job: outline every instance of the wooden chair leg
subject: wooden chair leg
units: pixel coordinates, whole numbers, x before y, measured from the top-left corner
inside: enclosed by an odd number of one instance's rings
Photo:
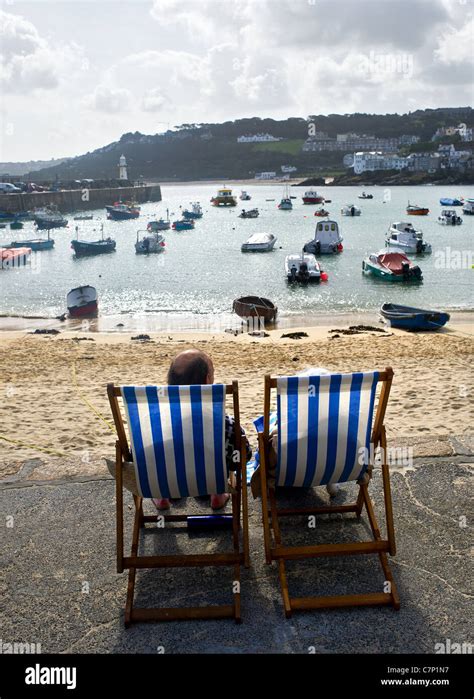
[[[259,434],[259,443],[260,465],[259,469],[260,473],[261,492],[262,514],[262,519],[264,535],[264,543],[266,563],[270,564],[272,560],[271,555],[271,540],[269,516],[268,501],[268,493],[266,475],[266,447],[264,438],[262,434]]]
[[[246,454],[244,448],[241,455],[242,470],[241,483],[241,489],[240,489],[242,501],[242,523],[243,541],[244,563],[245,568],[250,568],[249,539],[249,526],[248,503],[248,490],[247,481]]]
[[[383,459],[382,460],[382,471],[386,520],[387,531],[388,539],[390,543],[390,555],[393,556],[396,554],[396,549],[394,528],[393,515],[393,510],[391,494],[391,490],[389,472],[389,467],[387,461],[387,443],[385,426],[383,426],[381,433],[381,443]]]
[[[123,464],[122,451],[119,440],[116,443],[116,545],[117,567],[117,573],[122,573],[124,569],[123,566],[124,551],[123,538],[123,495],[122,472]]]
[[[282,596],[286,618],[290,618],[292,613],[287,579],[284,559],[279,559],[278,564],[278,569]],[[281,545],[282,541],[277,509],[275,489],[271,487],[269,493],[272,521],[272,525],[274,533],[275,542],[277,546]]]
[[[129,570],[126,604],[124,619],[125,627],[128,628],[132,622],[133,608],[134,592],[136,577],[136,568],[132,567]],[[138,549],[140,526],[140,520],[139,509],[137,508],[135,512],[133,532],[132,537],[131,556],[135,558],[138,554]]]

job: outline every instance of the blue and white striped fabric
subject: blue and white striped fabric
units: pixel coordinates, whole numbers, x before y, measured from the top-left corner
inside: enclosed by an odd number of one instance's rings
[[[371,431],[376,389],[379,372],[322,375],[310,377],[282,377],[277,379],[278,453],[276,480],[277,486],[308,487],[355,480],[362,476],[368,466]]]
[[[120,388],[125,407],[131,442],[136,477],[141,496],[147,498],[175,498],[228,492],[228,484],[225,454],[225,399],[226,387],[222,385],[194,385],[190,386],[124,386]]]

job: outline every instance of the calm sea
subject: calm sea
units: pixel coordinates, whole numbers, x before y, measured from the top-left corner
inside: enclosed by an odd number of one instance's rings
[[[136,328],[150,327],[150,319],[156,327],[206,328],[209,323],[225,324],[230,317],[233,299],[242,295],[254,294],[266,296],[278,305],[281,319],[289,323],[319,315],[376,310],[385,301],[425,307],[462,310],[474,308],[474,270],[469,263],[473,247],[474,217],[464,216],[464,225],[452,228],[438,225],[437,218],[441,210],[440,197],[474,197],[474,187],[372,187],[367,190],[374,195],[374,200],[357,200],[362,188],[336,187],[319,188],[332,202],[325,206],[340,226],[344,240],[344,252],[337,257],[325,256],[320,258],[330,280],[318,286],[288,287],[284,272],[284,256],[300,251],[304,243],[312,238],[317,220],[314,216],[315,207],[303,206],[301,198],[305,188],[292,187],[294,211],[284,212],[276,209],[284,190],[281,185],[250,185],[246,187],[253,199],[232,209],[216,209],[209,202],[218,187],[207,185],[162,186],[163,202],[143,204],[139,220],[120,222],[107,221],[104,210],[92,211],[95,220],[75,223],[69,216],[69,227],[53,231],[55,250],[36,253],[33,268],[0,271],[0,314],[56,316],[66,311],[65,296],[72,287],[90,283],[98,289],[102,321],[112,330],[119,321],[117,317],[134,320]],[[363,277],[360,264],[366,254],[382,249],[389,222],[407,220],[405,209],[408,202],[430,207],[429,217],[407,217],[423,230],[425,239],[433,245],[433,255],[417,258],[425,280],[419,285],[392,284]],[[165,215],[168,208],[173,221],[180,217],[180,206],[187,207],[191,201],[200,201],[205,213],[193,231],[166,232],[166,253],[156,256],[136,256],[134,248],[137,230],[146,228],[147,220]],[[101,222],[105,233],[117,239],[117,250],[114,254],[76,260],[69,245],[78,225],[81,239],[98,239]],[[241,254],[240,246],[253,232],[270,232],[278,237],[274,252],[266,254]],[[0,230],[0,244],[35,235],[33,223],[27,222],[23,231]],[[362,208],[362,216],[353,218],[341,217],[340,210],[345,203],[356,203]],[[259,207],[260,217],[254,220],[239,220],[238,213],[243,208]],[[240,188],[234,187],[234,194],[240,195]]]

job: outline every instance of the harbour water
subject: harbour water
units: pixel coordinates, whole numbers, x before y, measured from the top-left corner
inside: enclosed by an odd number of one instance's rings
[[[52,318],[66,312],[65,295],[73,287],[88,284],[95,286],[99,293],[102,329],[113,329],[122,321],[134,319],[133,328],[169,328],[222,330],[231,316],[232,300],[239,296],[253,294],[269,297],[278,307],[281,320],[287,325],[324,315],[331,317],[349,313],[375,312],[384,301],[424,307],[451,310],[468,310],[474,307],[474,273],[472,256],[474,217],[463,216],[463,225],[454,227],[441,226],[436,219],[441,211],[440,197],[474,197],[474,187],[373,187],[366,189],[375,197],[371,200],[359,200],[360,187],[322,187],[317,189],[332,201],[324,206],[339,224],[344,240],[344,252],[337,256],[324,256],[319,259],[329,276],[329,282],[314,286],[288,286],[284,272],[285,255],[301,251],[303,244],[313,237],[317,219],[313,215],[317,207],[303,205],[301,198],[305,188],[292,186],[293,211],[278,211],[277,206],[283,193],[283,185],[245,185],[253,199],[230,209],[217,209],[209,203],[218,188],[216,184],[162,186],[162,202],[143,204],[140,219],[121,222],[106,221],[105,210],[91,211],[94,220],[74,222],[70,215],[68,228],[50,231],[55,240],[55,249],[34,254],[31,267],[15,270],[0,270],[0,316],[43,316]],[[392,284],[364,277],[361,270],[362,259],[368,254],[383,249],[389,223],[406,219],[422,229],[426,240],[433,245],[433,254],[415,258],[423,273],[422,284]],[[205,213],[192,231],[165,231],[166,252],[160,255],[138,256],[133,249],[138,229],[144,230],[148,221],[165,215],[168,208],[171,220],[180,219],[180,207],[186,208],[193,201],[200,201]],[[74,259],[70,244],[78,225],[80,239],[99,239],[101,223],[106,235],[117,239],[116,253],[80,259]],[[262,254],[241,254],[240,245],[254,232],[271,232],[279,238],[273,252]],[[0,230],[0,246],[11,241],[43,236],[45,232],[36,232],[32,222],[26,222],[23,231]],[[425,217],[407,217],[405,211],[408,202],[428,207],[431,213]],[[350,203],[360,206],[363,215],[352,218],[341,216],[341,206]],[[241,210],[255,207],[260,210],[260,218],[243,220],[237,217]],[[240,187],[233,185],[234,195],[240,195]]]

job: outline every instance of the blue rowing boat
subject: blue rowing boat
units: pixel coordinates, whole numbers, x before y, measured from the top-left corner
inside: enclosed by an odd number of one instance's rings
[[[389,322],[392,327],[413,331],[420,330],[437,330],[445,325],[450,320],[450,315],[446,313],[429,310],[425,310],[391,303],[384,303],[381,309],[381,315]]]
[[[441,198],[439,203],[443,206],[462,206],[464,202],[459,199],[455,198]]]

